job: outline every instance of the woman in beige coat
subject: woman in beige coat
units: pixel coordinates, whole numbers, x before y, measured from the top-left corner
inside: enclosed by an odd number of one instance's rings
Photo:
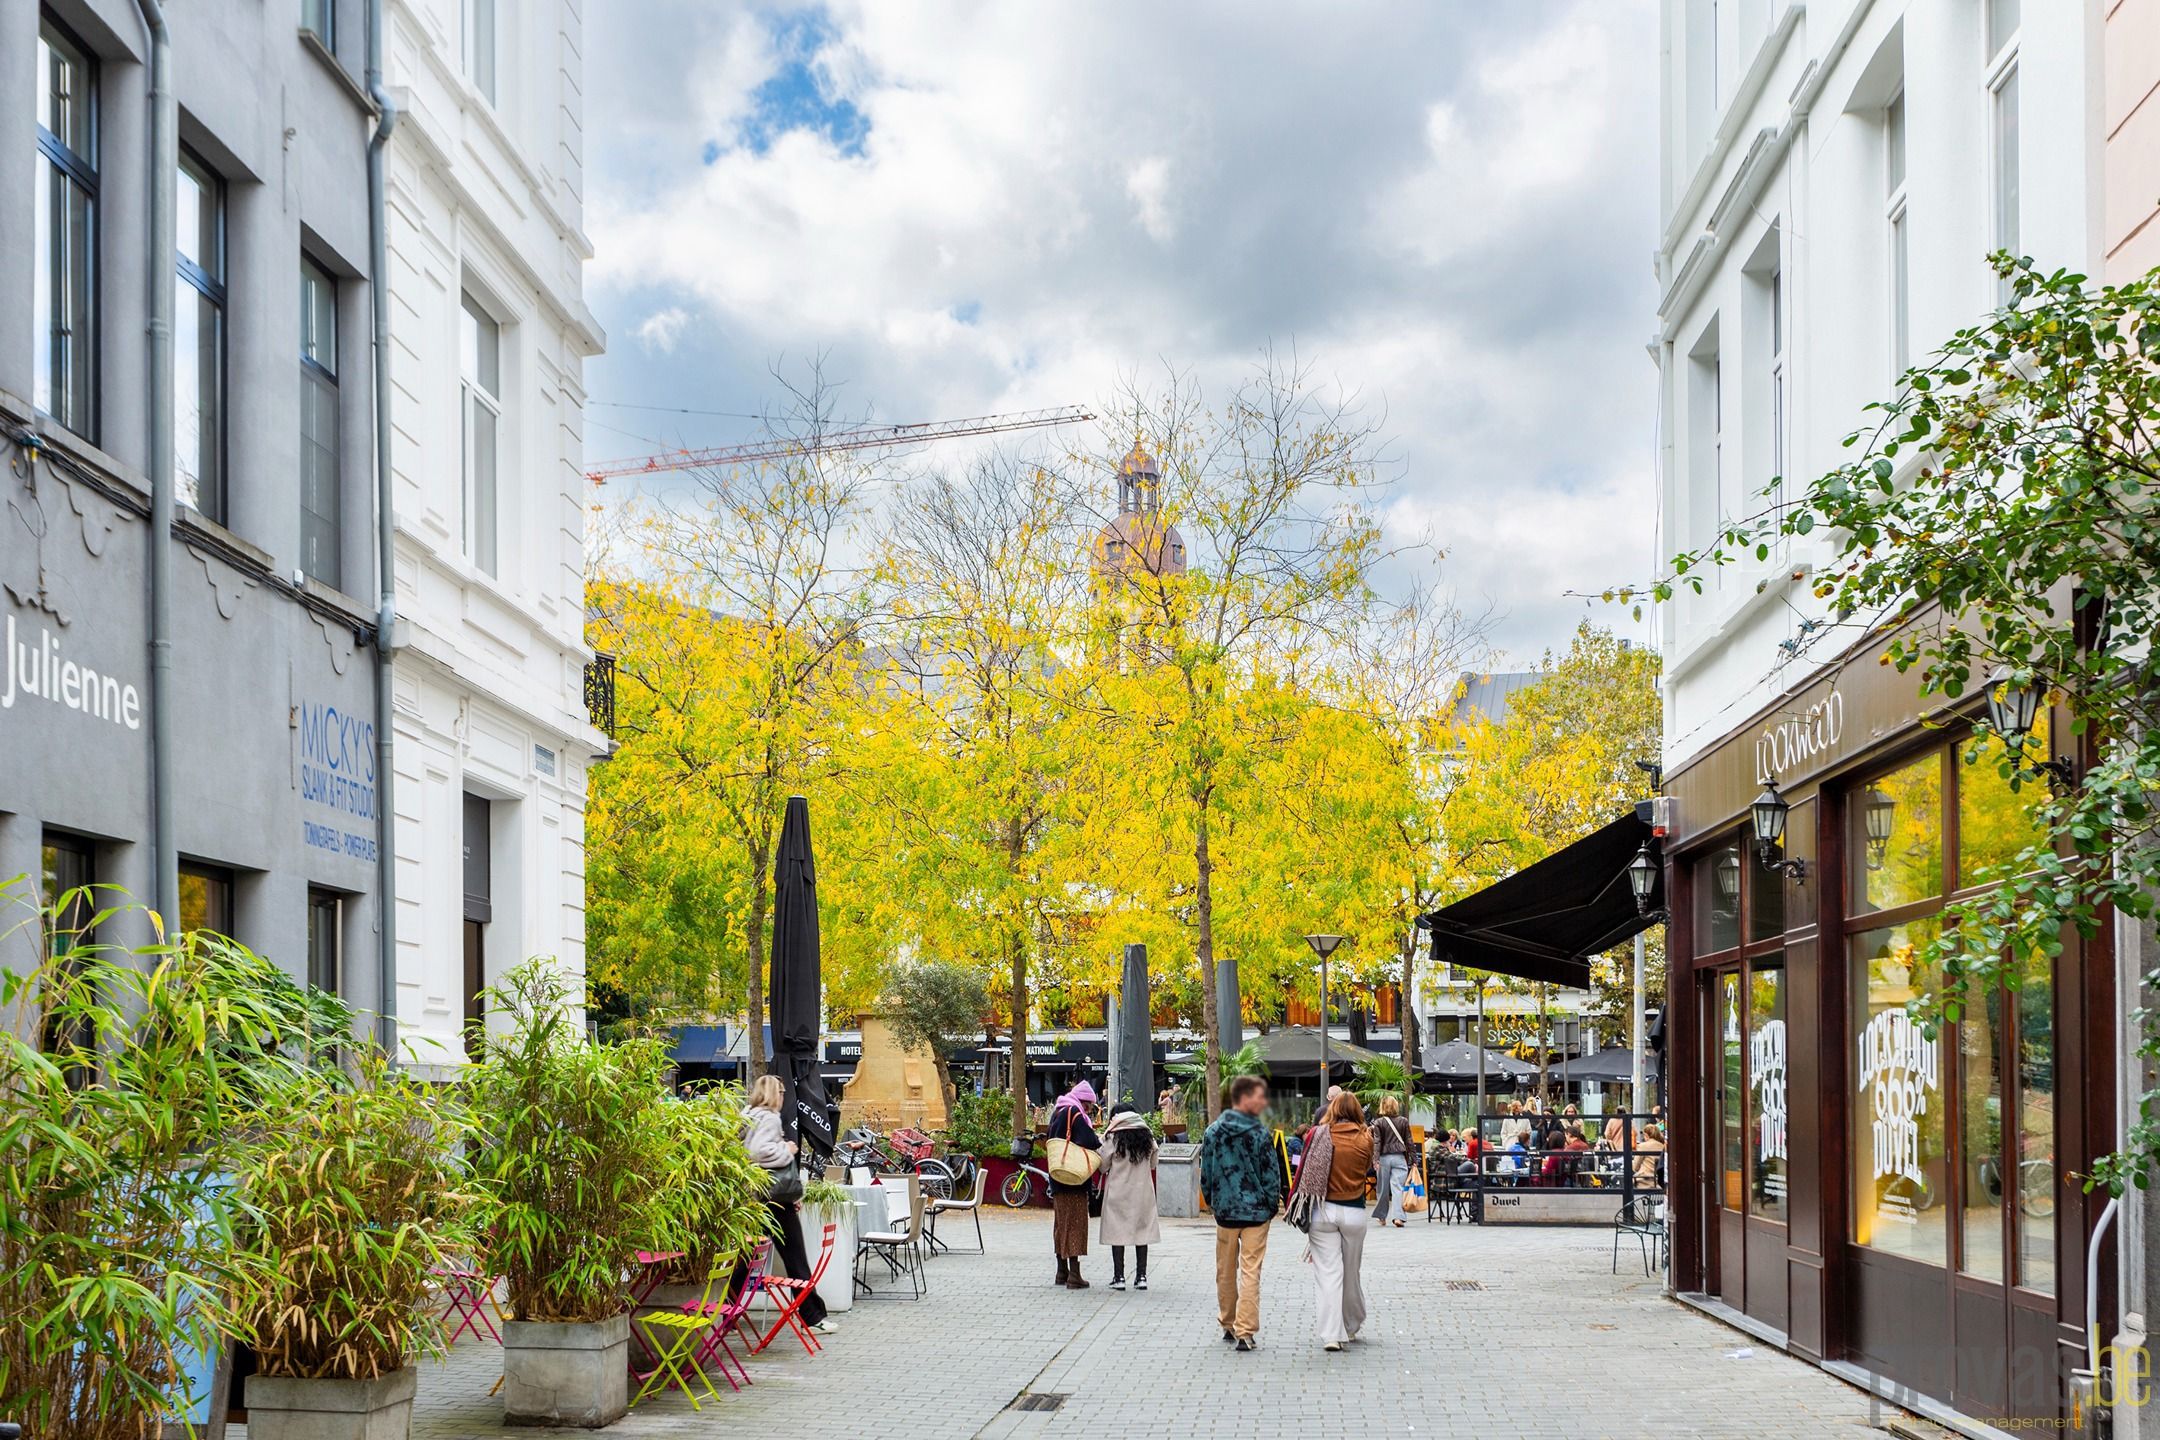
[[[1155,1181],[1156,1144],[1145,1118],[1132,1104],[1117,1104],[1103,1135],[1101,1241],[1110,1248],[1113,1266],[1110,1289],[1121,1291],[1126,1287],[1124,1255],[1126,1245],[1135,1247],[1133,1289],[1147,1290],[1147,1247],[1161,1240]]]

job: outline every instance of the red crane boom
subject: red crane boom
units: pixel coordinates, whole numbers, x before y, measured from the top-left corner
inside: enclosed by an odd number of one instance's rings
[[[735,465],[816,452],[882,448],[1091,421],[1096,417],[1078,405],[949,420],[852,427],[808,439],[776,439],[724,447],[674,450],[612,462],[586,471],[588,478],[596,484],[627,475]]]

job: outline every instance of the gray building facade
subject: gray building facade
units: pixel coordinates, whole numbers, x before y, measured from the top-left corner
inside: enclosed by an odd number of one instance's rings
[[[362,86],[362,0],[195,0],[167,7],[180,151],[175,236],[150,237],[149,36],[134,0],[8,0],[0,9],[0,253],[0,879],[15,900],[82,879],[122,888],[147,905],[153,896],[151,722],[162,705],[173,728],[172,803],[182,870],[180,923],[215,927],[370,1012],[379,1004],[375,947],[380,785],[375,730],[373,417],[366,150],[373,115]],[[176,519],[169,537],[151,533],[149,265],[175,265]],[[158,543],[172,546],[172,684],[152,693],[149,560]],[[35,929],[10,905],[0,962],[16,967],[35,954]]]

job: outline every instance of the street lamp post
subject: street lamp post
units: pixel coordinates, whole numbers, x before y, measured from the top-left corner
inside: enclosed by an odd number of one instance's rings
[[[1321,969],[1320,986],[1320,1069],[1323,1099],[1325,1097],[1329,1072],[1328,960],[1332,953],[1341,944],[1343,937],[1333,934],[1309,934],[1305,938],[1320,960]]]

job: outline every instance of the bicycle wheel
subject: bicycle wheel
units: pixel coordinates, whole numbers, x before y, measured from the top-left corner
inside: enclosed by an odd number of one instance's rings
[[[921,1190],[926,1199],[951,1199],[955,1192],[954,1176],[950,1166],[944,1160],[933,1157],[927,1157],[916,1162],[915,1169]]]
[[[1022,1208],[1030,1202],[1033,1190],[1033,1177],[1027,1170],[1017,1170],[1002,1183],[1000,1197],[1004,1204],[1011,1208]]]
[[[2047,1160],[2033,1159],[2022,1162],[2019,1167],[2020,1208],[2028,1217],[2043,1218],[2052,1215],[2055,1208],[2054,1177],[2052,1164]]]

